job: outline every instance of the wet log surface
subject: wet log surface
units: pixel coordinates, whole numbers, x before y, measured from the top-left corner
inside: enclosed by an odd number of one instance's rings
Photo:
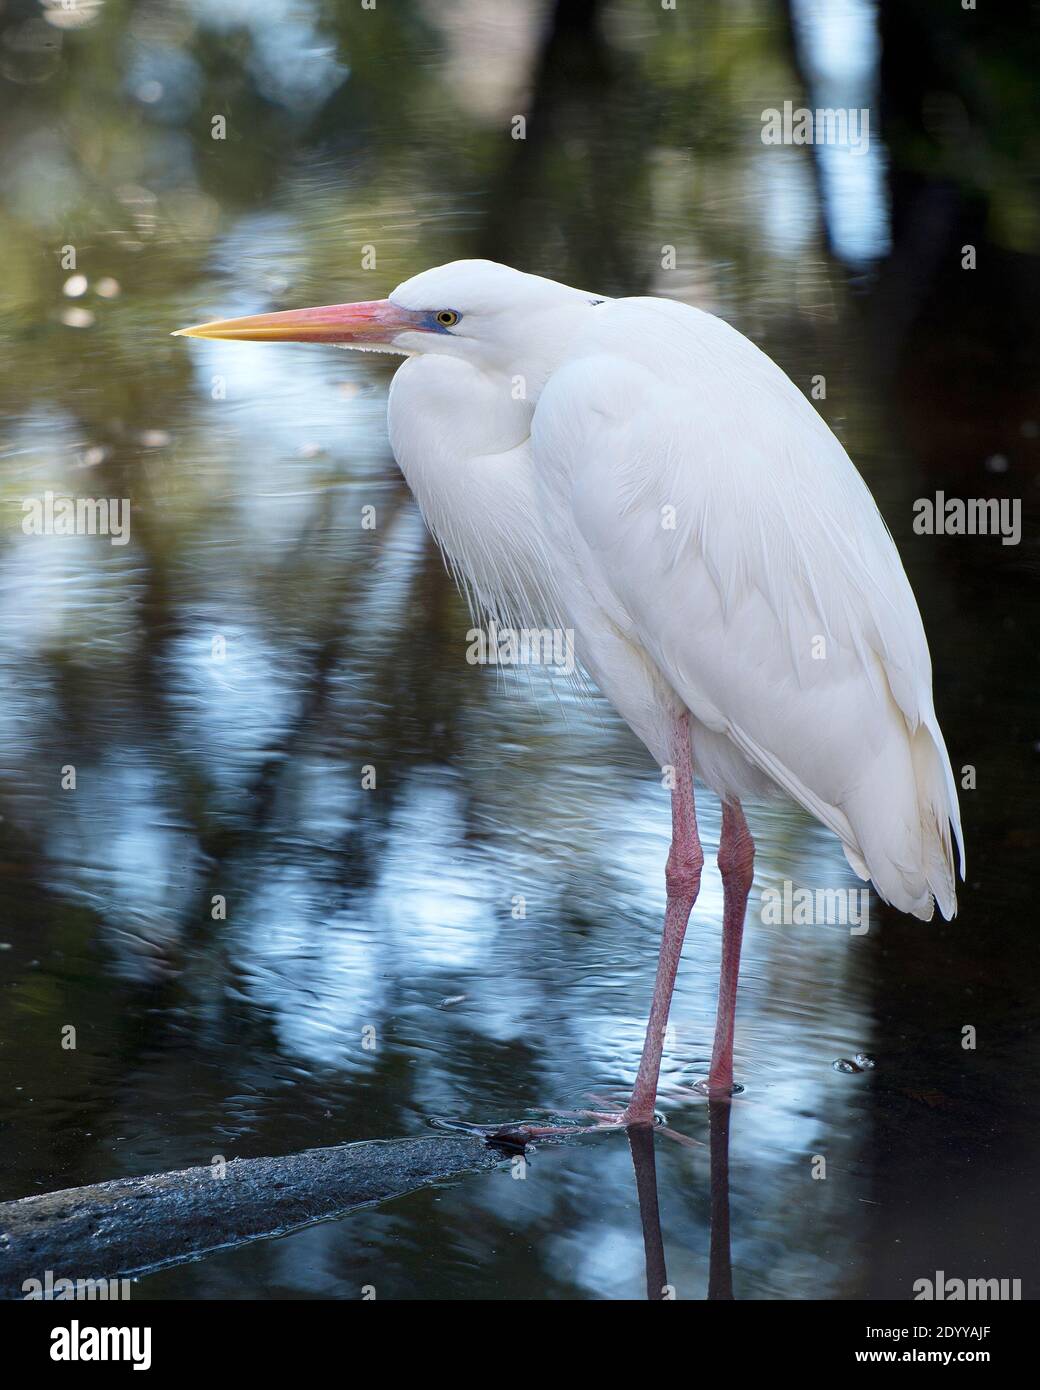
[[[414,1140],[371,1141],[305,1151],[281,1157],[234,1160],[220,1177],[207,1166],[56,1191],[0,1204],[0,1297],[24,1298],[23,1281],[44,1278],[48,1269],[58,1278],[115,1278],[193,1259],[212,1251],[283,1232],[434,1183],[500,1165],[504,1158],[475,1137],[433,1137]]]

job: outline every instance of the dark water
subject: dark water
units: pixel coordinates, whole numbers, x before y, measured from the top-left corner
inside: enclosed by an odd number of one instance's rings
[[[796,6],[793,46],[782,7],[705,5],[689,16],[618,6],[510,7],[462,5],[447,20],[430,7],[195,3],[84,10],[79,27],[45,23],[35,5],[5,10],[0,303],[13,331],[2,397],[3,525],[0,547],[0,1196],[350,1140],[424,1134],[432,1118],[498,1122],[625,1095],[637,1067],[663,912],[669,802],[645,753],[609,709],[546,673],[503,673],[466,664],[468,619],[389,457],[383,419],[391,364],[334,350],[172,341],[171,329],[219,314],[379,296],[422,267],[477,251],[607,293],[662,292],[722,313],[762,344],[806,391],[825,374],[824,413],[865,474],[902,550],[932,644],[937,702],[955,769],[977,770],[962,798],[970,866],[956,922],[923,924],[871,903],[870,929],[767,926],[759,916],[764,887],[857,887],[834,838],[790,805],[748,807],[758,850],[739,1001],[735,1067],[745,1093],[721,1115],[692,1093],[711,1048],[722,887],[710,862],[679,971],[659,1106],[689,1145],[655,1137],[660,1239],[647,1215],[651,1160],[617,1133],[539,1149],[518,1181],[509,1167],[138,1280],[135,1297],[378,1297],[639,1298],[662,1271],[681,1299],[733,1291],[737,1298],[908,1298],[921,1277],[1016,1277],[1036,1297],[1037,1093],[1034,781],[1038,772],[1035,338],[1022,326],[1037,286],[1034,207],[1022,185],[1029,122],[1004,115],[991,175],[953,188],[942,130],[926,160],[905,125],[915,95],[899,65],[884,65],[870,5]],[[903,118],[863,156],[761,145],[759,111],[805,93]],[[913,500],[935,493],[1024,500],[1022,541],[913,534]],[[23,535],[23,502],[46,492],[131,499],[131,540]],[[1028,59],[1018,42],[991,31],[974,42],[982,80]],[[706,851],[717,845],[719,806],[704,792],[698,804]],[[952,250],[974,235],[981,249],[974,282]],[[833,1062],[870,1053],[877,1067],[842,1074]],[[528,112],[529,140],[509,140],[513,113]],[[210,139],[212,115],[227,115],[227,140]]]

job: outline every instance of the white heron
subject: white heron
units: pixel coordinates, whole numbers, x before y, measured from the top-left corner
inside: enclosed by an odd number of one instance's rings
[[[388,414],[392,450],[432,532],[472,599],[505,626],[573,628],[579,661],[660,765],[671,770],[672,839],[666,870],[667,906],[651,1011],[635,1087],[620,1122],[652,1124],[668,1012],[686,926],[698,892],[703,861],[694,807],[693,770],[723,803],[718,861],[724,888],[721,977],[707,1094],[723,1098],[733,1091],[733,1030],[741,941],[755,853],[740,801],[774,792],[786,793],[837,835],[851,868],[889,904],[923,919],[957,910],[951,824],[965,872],[956,785],[933,705],[930,656],[915,597],[876,504],[845,450],[801,392],[768,356],[721,319],[679,302],[654,297],[606,298],[484,260],[462,260],[426,271],[398,286],[388,299],[257,315],[181,330],[187,337],[321,343],[406,355],[391,385]]]

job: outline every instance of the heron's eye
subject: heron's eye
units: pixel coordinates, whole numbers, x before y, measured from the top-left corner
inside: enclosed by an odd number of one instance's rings
[[[436,313],[436,320],[438,324],[445,328],[449,328],[455,325],[459,322],[460,316],[457,312],[445,309]]]

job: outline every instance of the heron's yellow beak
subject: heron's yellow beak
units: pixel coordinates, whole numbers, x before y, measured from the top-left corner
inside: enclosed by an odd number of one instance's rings
[[[404,309],[388,300],[378,300],[276,312],[207,323],[178,330],[174,335],[209,339],[263,342],[302,342],[365,346],[390,345],[394,337],[403,332],[424,330],[426,314]]]

